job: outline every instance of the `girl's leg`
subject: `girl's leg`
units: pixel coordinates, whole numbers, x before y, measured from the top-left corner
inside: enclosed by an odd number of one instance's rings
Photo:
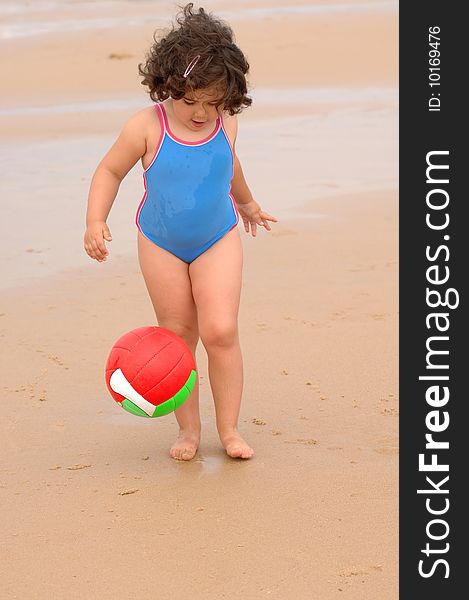
[[[197,313],[191,289],[191,283],[188,271],[188,264],[156,245],[138,232],[138,249],[140,266],[156,315],[159,326],[169,329],[179,335],[188,345],[195,359],[195,352],[199,337],[197,321]],[[197,381],[191,394],[181,407],[175,411],[180,430],[178,439],[170,450],[171,457],[181,460],[189,460],[193,458],[200,442],[199,386]]]
[[[192,292],[197,309],[200,336],[208,355],[209,377],[215,403],[217,427],[221,441],[228,454],[233,457],[249,458],[253,455],[253,451],[240,435],[237,430],[243,384],[243,365],[239,341],[237,320],[242,280],[242,248],[239,232],[236,227],[189,265],[189,273],[192,283]]]

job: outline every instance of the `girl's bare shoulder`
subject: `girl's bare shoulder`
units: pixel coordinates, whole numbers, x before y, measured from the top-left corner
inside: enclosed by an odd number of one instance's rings
[[[156,105],[154,104],[144,108],[133,114],[128,120],[124,126],[136,134],[143,136],[146,140],[149,137],[159,136],[161,132],[161,127],[157,112]]]
[[[238,128],[238,124],[237,115],[231,115],[227,112],[223,112],[223,122],[225,130],[230,141],[233,147],[234,147],[237,135]]]

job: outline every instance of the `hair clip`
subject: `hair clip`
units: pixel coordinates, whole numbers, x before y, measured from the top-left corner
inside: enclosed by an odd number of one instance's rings
[[[197,63],[200,58],[200,55],[197,55],[194,59],[193,58],[187,67],[183,75],[184,78],[187,78],[190,73],[194,67]]]

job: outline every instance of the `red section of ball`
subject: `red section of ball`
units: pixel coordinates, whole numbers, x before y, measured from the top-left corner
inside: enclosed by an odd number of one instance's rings
[[[133,388],[149,402],[156,406],[172,397],[180,390],[195,367],[195,363],[191,352],[183,340],[172,331],[159,327],[143,327],[128,332],[119,338],[112,348],[106,364],[106,384],[113,398],[120,403],[125,399],[110,388],[110,378],[115,369],[120,369]]]

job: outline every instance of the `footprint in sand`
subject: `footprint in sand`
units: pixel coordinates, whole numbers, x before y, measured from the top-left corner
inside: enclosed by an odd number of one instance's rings
[[[352,577],[368,575],[370,574],[370,570],[378,571],[382,571],[383,567],[382,565],[370,565],[369,567],[359,568],[354,566],[343,569],[339,574],[342,577]]]
[[[339,575],[342,577],[347,577],[345,578],[360,576],[369,575],[369,571],[365,569],[361,568],[352,567],[350,568],[344,569]]]
[[[124,490],[118,493],[122,496],[131,495],[136,493],[141,490],[138,489],[140,488],[133,488],[131,489]]]
[[[399,416],[399,410],[395,408],[384,408],[379,412],[383,415],[388,416]]]
[[[388,315],[385,313],[373,313],[368,315],[370,317],[374,320],[386,320],[386,319]]]
[[[307,439],[299,438],[295,441],[284,440],[284,443],[295,444],[301,444],[311,446],[317,445],[318,441],[314,439],[311,438]]]
[[[48,354],[48,359],[58,365],[66,368],[62,360],[56,355],[52,354]]]
[[[48,354],[47,357],[49,360],[57,365],[59,365],[59,367],[63,367],[67,372],[69,368],[65,365],[61,358],[55,354]]]
[[[250,421],[254,424],[261,426],[266,425],[266,421],[265,421],[262,419],[256,418],[254,418]]]
[[[300,319],[288,315],[283,317],[284,320],[291,321],[296,323],[300,323],[307,326],[313,327],[317,325],[317,323],[308,320]]]

